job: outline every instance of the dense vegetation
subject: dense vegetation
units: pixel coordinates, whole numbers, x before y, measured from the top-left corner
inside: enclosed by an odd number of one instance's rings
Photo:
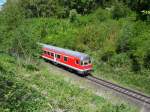
[[[130,87],[138,89],[150,95],[150,50],[149,46],[150,40],[150,13],[149,15],[150,8],[150,4],[148,0],[116,0],[115,2],[112,0],[61,0],[7,0],[7,4],[5,4],[0,12],[0,83],[2,94],[1,93],[0,103],[2,105],[2,110],[9,111],[16,111],[15,109],[22,111],[26,111],[39,110],[39,105],[43,105],[43,109],[47,109],[47,99],[38,91],[27,85],[29,79],[23,81],[18,77],[22,77],[28,72],[35,75],[39,68],[36,61],[40,53],[40,48],[37,44],[38,42],[42,42],[87,53],[92,57],[94,65],[94,74],[99,76]],[[33,75],[29,82],[30,85],[37,83],[43,84],[41,88],[44,88],[45,83],[37,79],[33,79],[37,76]],[[64,107],[66,103],[62,102],[66,97],[65,95],[63,99],[60,98],[58,103],[60,107],[56,106],[56,108]],[[80,105],[83,99],[81,98],[79,105],[70,104],[76,106],[72,109],[83,109]],[[24,70],[25,74],[18,76],[17,75],[22,72],[17,73],[18,71],[17,67],[21,67],[20,70]],[[53,80],[57,82],[53,76],[50,78],[47,72],[45,78],[51,81]],[[15,61],[20,58],[32,63],[28,64],[19,61]],[[113,106],[109,104],[111,109],[119,109],[124,107]],[[111,111],[106,108],[104,103],[106,110],[103,110],[102,106],[99,107],[104,111]],[[71,84],[65,92],[64,93],[69,91]],[[77,91],[72,91],[77,93],[81,90],[77,89]],[[123,111],[121,110],[113,110],[117,112]],[[30,61],[34,59],[34,63]],[[80,95],[84,98],[84,94]],[[90,99],[86,99],[87,103]],[[54,104],[50,104],[50,108]],[[62,83],[66,86],[68,84]],[[88,95],[92,98],[94,96]],[[53,86],[49,88],[55,88]],[[25,105],[24,109],[22,105]]]
[[[64,0],[66,1],[57,0],[53,1],[53,0],[14,0],[16,1],[11,0],[7,0],[6,4],[3,7],[1,12],[0,13],[0,30],[1,38],[0,36],[1,47],[0,51],[10,52],[12,55],[12,53],[16,53],[18,55],[22,54],[26,52],[28,53],[26,54],[33,52],[33,49],[34,51],[36,46],[34,43],[41,40],[41,38],[42,38],[46,37],[48,32],[46,26],[48,22],[45,20],[41,21],[46,23],[39,26],[39,30],[34,31],[29,28],[27,24],[33,24],[28,22],[27,20],[31,19],[40,18],[59,18],[57,19],[64,18],[69,18],[71,23],[69,24],[75,24],[77,29],[79,27],[77,26],[96,27],[91,25],[91,24],[95,23],[96,25],[96,22],[101,23],[103,22],[107,24],[106,20],[110,20],[114,21],[122,18],[126,18],[124,22],[123,21],[124,25],[128,21],[132,24],[136,19],[137,23],[139,19],[147,21],[147,25],[150,17],[149,12],[150,5],[149,1],[145,0],[140,1],[136,0],[134,1],[126,0],[128,1],[121,0],[113,2],[110,1],[112,0],[106,0],[108,1],[103,0],[100,2],[96,0]],[[100,11],[95,11],[100,7],[101,7]],[[127,47],[128,46],[124,46],[129,43],[126,43],[123,47]],[[137,24],[137,28],[141,29],[139,27]],[[145,22],[141,22],[142,25]],[[138,35],[139,34],[135,34],[134,36]],[[134,12],[131,11],[132,8]],[[84,17],[80,16],[84,15]],[[31,37],[36,37],[36,40],[35,38]],[[123,48],[124,50],[127,48]],[[136,28],[132,28],[135,29],[136,31]],[[137,31],[134,32],[138,32],[138,29]],[[119,50],[120,48],[116,49]],[[121,44],[120,47],[122,47]],[[36,24],[35,27],[37,26]]]
[[[95,112],[99,111],[104,112],[108,112],[112,111],[117,112],[135,112],[136,110],[125,104],[114,104],[114,105],[107,101],[103,98],[95,95],[89,91],[74,85],[70,84],[70,83],[65,81],[63,76],[59,75],[58,74],[57,76],[55,71],[49,69],[48,66],[35,62],[37,63],[30,61],[24,61],[21,59],[16,59],[5,54],[4,56],[4,54],[0,56],[0,67],[1,71],[0,72],[0,111],[3,112],[50,112],[58,111],[79,112],[92,112],[90,111]]]

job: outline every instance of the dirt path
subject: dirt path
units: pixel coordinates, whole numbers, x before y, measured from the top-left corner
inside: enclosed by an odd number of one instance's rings
[[[80,86],[80,88],[84,88],[89,90],[96,94],[97,95],[101,96],[113,103],[113,104],[124,103],[134,106],[139,109],[140,112],[150,112],[150,105],[147,105],[134,99],[129,97],[125,95],[123,95],[115,91],[102,86],[96,84],[90,81],[85,79],[85,78],[80,77],[73,73],[67,71],[50,63],[43,63],[48,66],[49,66],[50,71],[54,71],[52,72],[56,74],[56,75],[60,75],[64,76],[64,80],[70,83],[75,84]]]

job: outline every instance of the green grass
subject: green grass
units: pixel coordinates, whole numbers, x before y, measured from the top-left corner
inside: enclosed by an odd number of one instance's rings
[[[112,112],[110,111],[117,112],[135,112],[136,110],[128,105],[124,104],[113,104],[108,101],[105,99],[99,96],[94,95],[91,91],[86,89],[80,88],[76,85],[70,84],[71,83],[65,81],[65,77],[64,77],[60,75],[56,75],[56,72],[52,71],[46,66],[42,64],[33,63],[32,61],[28,62],[12,58],[5,55],[1,55],[3,56],[0,56],[0,62],[4,64],[2,65],[1,63],[1,68],[3,68],[3,73],[2,71],[0,75],[1,79],[0,82],[0,86],[3,86],[3,90],[1,87],[1,90],[5,91],[3,97],[1,97],[0,104],[1,104],[0,109],[3,112],[10,112],[8,111],[15,112],[21,112],[19,111],[26,112],[32,112],[30,111],[39,112],[44,112],[58,110],[56,111],[63,110],[71,112]],[[32,69],[28,67],[25,67],[29,65],[35,66],[33,68],[37,67],[40,69]],[[11,82],[11,85],[9,84],[4,85],[4,81]],[[13,68],[13,74],[12,72],[11,74],[12,70],[11,68]],[[4,80],[1,80],[3,76]],[[5,74],[5,76],[2,75]],[[13,62],[16,61],[18,62]]]
[[[98,68],[99,69],[94,72],[95,76],[101,77],[101,78],[112,81],[112,82],[117,83],[123,86],[128,87],[132,89],[134,89],[149,95],[150,93],[150,78],[149,74],[150,72],[148,71],[142,71],[142,73],[136,73],[132,72],[129,70],[117,67],[115,68],[111,68],[109,65],[103,64],[97,66]]]

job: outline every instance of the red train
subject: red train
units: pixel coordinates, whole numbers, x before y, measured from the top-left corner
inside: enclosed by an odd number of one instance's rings
[[[86,54],[75,51],[70,50],[57,47],[49,45],[43,44],[42,43],[42,47],[43,53],[41,57],[43,58],[59,64],[64,66],[68,68],[76,71],[80,74],[82,75],[86,75],[92,71],[92,65],[90,57]]]

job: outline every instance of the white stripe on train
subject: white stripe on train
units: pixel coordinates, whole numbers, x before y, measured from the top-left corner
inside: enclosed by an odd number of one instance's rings
[[[87,71],[92,69],[84,69],[84,70],[77,68],[74,67],[63,63],[56,60],[57,61],[53,61],[55,60],[49,58],[45,56],[42,56],[42,57],[52,61],[56,62],[63,65],[71,68],[75,70],[77,70],[81,72]]]

